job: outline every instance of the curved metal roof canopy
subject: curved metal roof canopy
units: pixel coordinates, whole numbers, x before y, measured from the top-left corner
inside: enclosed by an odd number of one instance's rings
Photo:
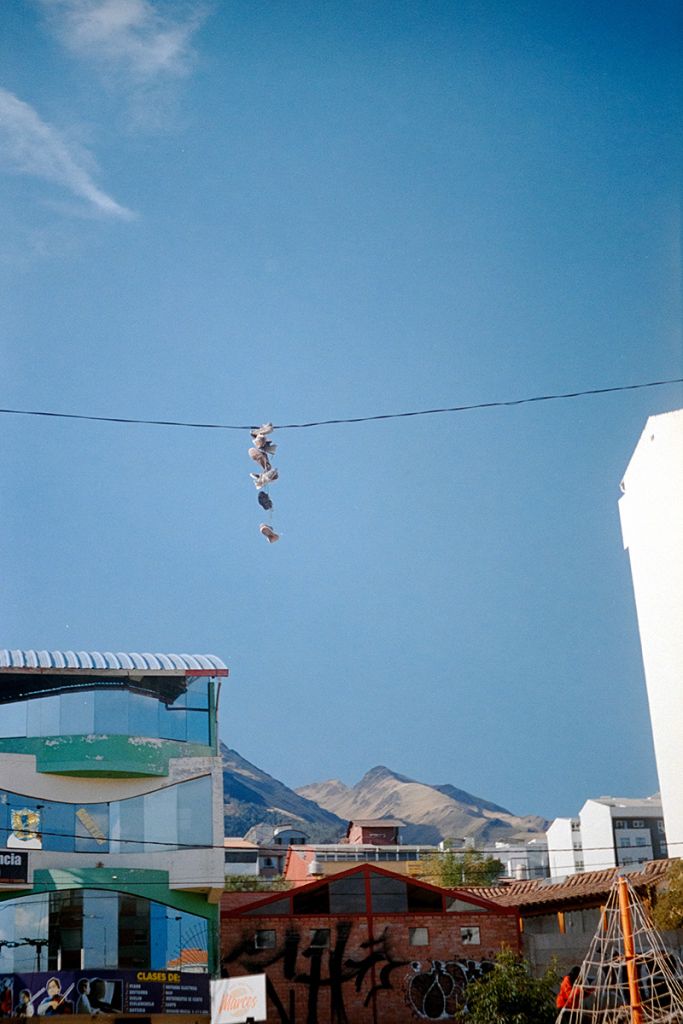
[[[99,685],[120,687],[125,686],[155,697],[167,703],[173,702],[186,688],[188,678],[200,676],[228,676],[228,669],[220,659],[212,655],[170,654],[16,650],[0,649],[0,704],[75,689],[89,689]]]

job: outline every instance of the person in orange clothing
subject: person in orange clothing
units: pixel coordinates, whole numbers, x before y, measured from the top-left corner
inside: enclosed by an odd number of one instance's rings
[[[563,1011],[561,1015],[561,1019],[568,1019],[570,1011],[575,1010],[580,1010],[583,1005],[584,998],[589,993],[576,983],[580,974],[580,968],[574,965],[562,980],[559,992],[556,998],[556,1004],[557,1008]],[[581,1013],[572,1015],[574,1019],[581,1020]]]

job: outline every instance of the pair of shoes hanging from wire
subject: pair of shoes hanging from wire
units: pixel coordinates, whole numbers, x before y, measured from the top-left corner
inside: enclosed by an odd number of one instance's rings
[[[249,457],[258,464],[263,472],[250,474],[256,488],[259,492],[257,500],[262,509],[272,511],[273,503],[268,493],[264,488],[278,479],[279,475],[277,468],[272,466],[268,456],[274,454],[278,445],[268,438],[274,429],[272,423],[267,423],[250,431],[253,444],[248,450]],[[262,535],[267,539],[269,543],[273,543],[280,539],[280,535],[275,532],[269,524],[261,523],[259,529]]]

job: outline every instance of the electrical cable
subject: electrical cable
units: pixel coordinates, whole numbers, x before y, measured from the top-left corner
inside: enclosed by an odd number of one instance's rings
[[[161,846],[165,848],[165,852],[175,852],[185,850],[230,850],[223,844],[206,844],[175,842],[171,843],[167,840],[137,839],[126,837],[118,836],[114,839],[108,838],[107,842],[115,842],[123,845],[146,846]],[[86,836],[81,833],[56,832],[41,828],[38,833],[42,836],[51,836],[66,840],[97,841],[94,836]],[[426,844],[400,844],[397,849],[408,849],[416,847],[432,854],[451,853],[457,857],[467,852],[467,848],[459,848],[441,851]],[[589,852],[614,851],[615,847],[611,845],[604,846],[583,846],[579,852]],[[344,845],[346,849],[350,849],[349,844],[325,844],[303,843],[297,845],[318,847]],[[575,848],[559,848],[553,848],[553,853],[565,853],[578,852]],[[261,844],[270,851],[274,851],[277,845],[272,843]],[[636,851],[643,848],[636,846],[629,847],[619,847],[619,850],[631,850]],[[11,833],[12,828],[0,828],[0,836],[4,832]],[[32,852],[61,852],[44,848]],[[60,851],[63,852],[78,852],[94,854],[99,851]],[[679,842],[668,842],[667,847],[683,845]],[[289,846],[278,846],[277,849],[285,853]],[[114,855],[124,855],[133,851],[119,851]],[[509,859],[522,859],[519,855],[514,855]],[[464,841],[466,837],[451,837]],[[498,851],[504,855],[505,850]],[[27,848],[30,853],[32,848]]]
[[[455,406],[354,417],[275,425],[275,430],[298,429],[330,425],[339,425],[440,414],[464,412],[479,409],[501,408],[557,400],[572,399],[586,396],[631,391],[683,383],[683,377],[635,384],[582,390],[563,393],[554,393],[515,399],[484,402]],[[258,429],[256,424],[243,425],[104,416],[36,410],[0,408],[0,414],[33,416],[126,424],[169,426],[198,429],[233,430],[243,431]]]

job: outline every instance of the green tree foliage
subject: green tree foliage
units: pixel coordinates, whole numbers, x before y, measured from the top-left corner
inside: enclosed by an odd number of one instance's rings
[[[492,884],[504,871],[504,865],[497,859],[475,850],[467,850],[460,853],[447,848],[441,856],[431,858],[426,864],[423,875],[431,880],[436,884],[446,888],[455,888],[466,885],[483,886]]]
[[[279,891],[288,889],[292,886],[280,876],[270,879],[264,879],[259,877],[249,876],[229,875],[225,877],[225,890],[229,892],[239,891],[252,892],[262,892],[266,893],[274,891]]]
[[[532,977],[528,963],[518,958],[509,950],[503,950],[497,955],[494,968],[479,979],[469,984],[466,990],[466,1005],[457,1016],[458,1024],[554,1024],[557,1014],[555,999],[559,980],[555,968],[549,968],[540,979]]]
[[[668,867],[664,891],[658,894],[653,913],[654,923],[659,930],[672,930],[683,927],[683,861],[677,860]]]

